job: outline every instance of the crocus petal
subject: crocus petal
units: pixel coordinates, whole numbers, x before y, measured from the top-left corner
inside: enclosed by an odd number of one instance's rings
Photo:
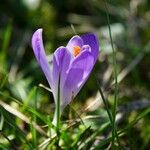
[[[88,45],[83,45],[82,50],[83,51],[87,51],[91,52],[91,47]]]
[[[91,33],[87,33],[89,34],[85,34],[81,36],[81,37],[83,41],[84,45],[89,45],[91,48],[91,52],[94,58],[94,61],[95,63],[98,57],[99,51],[99,44],[98,39],[95,34]]]
[[[73,53],[74,46],[77,46],[82,47],[83,45],[83,41],[80,36],[76,36],[78,35],[74,36],[73,36],[68,43],[67,46],[66,46],[68,50],[72,53]]]
[[[50,65],[49,65],[45,52],[43,44],[42,35],[42,29],[38,29],[37,32],[36,30],[32,37],[32,47],[37,60],[43,71],[45,75],[50,86],[51,87],[52,80],[51,73]]]
[[[93,67],[94,63],[94,58],[91,53],[92,52],[87,51],[83,51],[72,63],[70,66],[70,69],[67,76],[64,86],[62,90],[61,97],[62,95],[62,104],[60,104],[64,107],[76,96],[79,91],[86,81]]]
[[[66,48],[67,47],[60,47],[54,52],[53,61],[53,68],[52,73],[53,79],[52,84],[53,82],[52,87],[52,88],[54,96],[55,102],[57,101],[58,91],[58,87],[59,85],[61,90],[61,87],[64,83],[66,76],[66,74],[72,59],[72,55],[70,53]],[[60,78],[60,82],[59,84],[59,80]]]
[[[61,105],[62,109],[68,104],[69,104],[71,100],[73,100],[76,95],[76,93],[75,92],[78,87],[78,85],[82,80],[84,72],[83,69],[81,69],[75,68],[77,69],[71,68],[73,69],[70,69],[67,79],[63,88],[60,94],[62,99],[61,100]]]

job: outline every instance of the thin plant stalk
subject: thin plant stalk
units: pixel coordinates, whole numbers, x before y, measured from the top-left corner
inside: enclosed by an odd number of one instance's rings
[[[100,84],[97,78],[96,79],[98,85],[98,89],[99,91],[104,104],[105,105],[108,116],[111,123],[112,124],[113,123],[112,114],[109,110],[108,103],[104,96],[104,95],[100,86]]]
[[[118,145],[120,146],[119,138],[118,135],[116,128],[114,128],[113,121],[113,119],[112,112],[109,110],[108,103],[103,93],[101,87],[100,89],[100,84],[97,78],[98,89],[100,93],[101,97],[106,108],[107,113],[112,127],[114,130],[114,136],[118,137],[117,138],[117,142],[119,143]],[[113,134],[112,133],[112,135],[113,135]],[[113,136],[112,137],[113,139]]]
[[[116,56],[116,52],[114,48],[113,43],[111,32],[110,23],[108,11],[108,8],[106,0],[105,0],[105,4],[106,12],[107,20],[108,24],[109,32],[110,39],[113,53],[113,58],[114,74],[115,86],[114,99],[114,103],[112,113],[112,115],[113,119],[112,117],[113,124],[112,139],[112,148],[114,148],[115,136],[117,137],[117,141],[119,146],[120,146],[120,144],[118,136],[116,133],[117,129],[115,122],[116,118],[116,113],[118,97],[118,88],[117,73],[117,67]]]

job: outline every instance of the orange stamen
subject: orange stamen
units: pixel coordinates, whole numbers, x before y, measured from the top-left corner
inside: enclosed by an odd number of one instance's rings
[[[73,55],[76,57],[81,51],[81,50],[80,46],[74,46],[73,51]]]

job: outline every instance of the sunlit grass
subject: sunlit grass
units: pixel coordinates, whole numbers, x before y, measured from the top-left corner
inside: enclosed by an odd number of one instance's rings
[[[150,47],[149,40],[149,28],[147,27],[148,17],[148,6],[146,2],[140,3],[135,6],[131,1],[130,5],[126,2],[105,2],[97,0],[93,2],[87,2],[92,9],[88,9],[86,4],[75,2],[76,5],[72,5],[75,11],[71,11],[70,4],[61,4],[57,1],[52,5],[47,1],[42,1],[38,9],[34,11],[28,11],[27,16],[23,18],[24,22],[18,20],[21,10],[17,9],[14,11],[18,13],[9,13],[12,19],[7,22],[6,26],[0,27],[0,149],[4,150],[13,149],[37,149],[41,150],[58,149],[74,150],[79,149],[98,149],[139,149],[144,150],[149,148],[150,134],[149,124],[150,104],[149,100],[150,96],[149,91],[149,52]],[[49,53],[55,50],[52,48],[65,43],[71,35],[87,32],[95,32],[99,37],[101,53],[90,79],[78,95],[76,99],[64,110],[59,125],[59,129],[52,124],[52,120],[54,113],[54,101],[50,90],[40,70],[37,66],[30,47],[30,42],[31,34],[38,26],[42,26],[47,32],[44,39]],[[12,6],[18,6],[15,1],[12,5],[8,1],[6,12],[7,12],[10,6],[12,9],[17,8]],[[5,14],[0,20],[3,24],[7,18],[8,13],[2,13]],[[138,33],[132,32],[134,22],[139,26],[135,28]],[[62,19],[58,17],[62,14],[65,16],[63,22],[58,22]],[[5,5],[0,6],[0,11],[5,9]],[[118,39],[113,35],[117,32]],[[27,9],[21,6],[22,10],[27,10]],[[58,134],[52,134],[51,131],[52,131]],[[109,30],[104,32],[104,28]],[[27,32],[27,37],[23,35]],[[103,28],[103,34],[100,33]]]

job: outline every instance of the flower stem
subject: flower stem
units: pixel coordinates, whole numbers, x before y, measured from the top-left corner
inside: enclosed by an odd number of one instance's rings
[[[55,135],[57,132],[57,135],[59,135],[59,131],[60,119],[61,114],[60,99],[60,76],[59,78],[58,85],[58,89],[57,98],[55,110],[53,119],[52,124],[56,127],[56,131],[54,131],[52,128],[51,132],[52,136],[55,132]]]
[[[58,93],[56,107],[56,118],[57,116],[56,123],[57,131],[59,131],[60,117],[60,78],[59,76],[58,87]]]

